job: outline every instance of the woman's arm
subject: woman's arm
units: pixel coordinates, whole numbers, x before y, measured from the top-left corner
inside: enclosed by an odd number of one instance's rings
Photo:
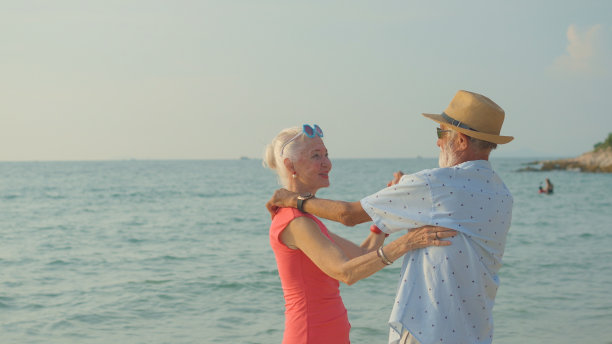
[[[291,222],[281,234],[281,239],[287,246],[301,250],[327,275],[349,285],[367,277],[380,270],[386,266],[376,252],[364,254],[351,259],[335,244],[322,233],[317,225],[312,219],[305,217],[298,217]],[[431,246],[445,246],[450,245],[449,241],[439,240],[456,235],[456,231],[440,227],[430,226],[425,226],[411,230],[406,234],[400,237],[383,248],[383,253],[390,261],[394,261],[410,250]]]
[[[351,241],[329,231],[329,234],[332,238],[334,242],[343,252],[349,259],[351,259],[375,250],[379,248],[384,243],[385,237],[384,233],[377,234],[372,232],[370,234],[359,246]]]

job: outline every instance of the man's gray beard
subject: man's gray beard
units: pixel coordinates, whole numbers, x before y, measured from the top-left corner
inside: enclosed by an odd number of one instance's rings
[[[454,151],[454,146],[452,140],[450,140],[450,139],[446,141],[444,145],[444,149],[441,149],[439,157],[439,167],[443,168],[446,167],[450,167],[456,165],[458,161],[457,156]]]

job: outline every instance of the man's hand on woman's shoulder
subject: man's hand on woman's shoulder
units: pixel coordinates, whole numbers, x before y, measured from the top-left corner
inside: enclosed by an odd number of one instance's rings
[[[297,198],[298,194],[282,188],[276,190],[273,195],[270,199],[266,204],[266,206],[272,217],[273,218],[278,209],[284,207],[296,207]]]

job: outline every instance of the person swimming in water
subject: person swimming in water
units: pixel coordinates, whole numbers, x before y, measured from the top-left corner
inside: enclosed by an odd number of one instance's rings
[[[554,187],[549,178],[546,178],[546,188],[544,188],[541,186],[539,186],[539,193],[553,194]]]

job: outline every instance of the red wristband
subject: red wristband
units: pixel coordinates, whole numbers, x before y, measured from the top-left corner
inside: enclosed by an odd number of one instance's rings
[[[373,224],[372,226],[371,224],[370,231],[376,234],[379,234],[384,233],[385,235],[386,238],[387,236],[388,238],[389,234],[385,233],[379,229],[376,225]]]

